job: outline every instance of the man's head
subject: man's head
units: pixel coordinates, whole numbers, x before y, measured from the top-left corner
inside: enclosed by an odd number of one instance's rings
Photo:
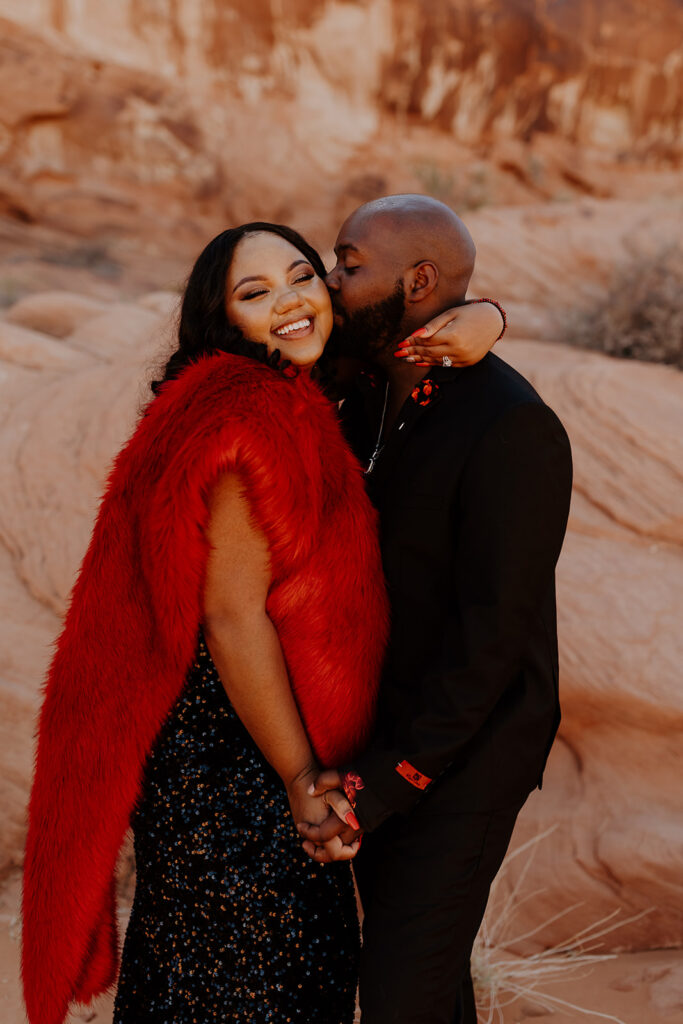
[[[474,266],[475,246],[465,225],[450,208],[435,199],[419,195],[397,195],[382,198],[361,206],[343,224],[336,241],[337,265],[327,276],[338,327],[342,334],[344,351],[375,358],[437,314],[463,301]]]

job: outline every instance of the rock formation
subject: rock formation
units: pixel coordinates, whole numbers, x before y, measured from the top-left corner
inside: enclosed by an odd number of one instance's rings
[[[683,706],[679,684],[681,652],[676,623],[683,596],[683,487],[680,476],[683,430],[683,377],[674,369],[612,360],[556,344],[551,327],[569,292],[575,300],[599,287],[626,237],[644,248],[681,229],[664,205],[615,206],[591,200],[580,204],[485,211],[468,218],[480,251],[477,290],[515,299],[510,306],[517,337],[501,343],[500,352],[532,379],[565,422],[574,447],[576,482],[569,533],[559,572],[561,656],[564,720],[543,791],[532,796],[517,832],[517,843],[555,823],[560,827],[537,846],[531,878],[544,895],[518,907],[506,938],[513,940],[580,900],[584,905],[538,933],[540,943],[555,942],[620,907],[621,918],[653,908],[647,916],[605,937],[608,946],[640,949],[683,942],[683,903],[680,897],[680,796],[676,787],[683,765]],[[31,731],[50,644],[85,545],[108,462],[133,425],[168,340],[177,295],[158,291],[121,303],[62,292],[47,292],[19,299],[0,322],[0,554],[2,561],[0,604],[5,654],[0,677],[2,709],[0,805],[3,815],[1,856],[4,867],[21,862],[24,808],[30,777]],[[518,880],[522,858],[510,868],[507,884]],[[523,341],[525,332],[545,340]]]
[[[577,194],[608,196],[648,187],[650,170],[676,169],[682,153],[683,79],[680,47],[683,13],[675,0],[575,0],[570,5],[518,0],[456,0],[438,5],[421,0],[326,0],[316,4],[206,0],[123,0],[115,4],[1,0],[0,87],[4,99],[0,113],[0,209],[23,221],[47,223],[92,237],[114,237],[143,225],[150,236],[170,226],[191,236],[194,221],[209,216],[214,223],[263,215],[296,222],[306,230],[328,229],[344,207],[382,192],[427,188],[465,208],[493,202],[521,201]],[[673,176],[658,187],[677,189]]]
[[[323,0],[319,3],[227,0],[0,1],[0,478],[0,872],[20,868],[40,685],[75,571],[84,552],[108,462],[133,426],[168,340],[183,278],[202,243],[226,223],[264,217],[299,226],[328,256],[337,226],[352,207],[381,193],[414,190],[431,193],[466,215],[478,245],[478,266],[471,292],[501,297],[510,313],[510,333],[499,352],[533,380],[567,425],[575,453],[576,483],[567,543],[559,568],[563,724],[542,791],[531,796],[513,845],[556,829],[533,845],[534,862],[524,878],[527,853],[511,861],[498,889],[501,896],[518,887],[518,904],[500,939],[520,953],[561,941],[617,910],[609,925],[648,912],[604,936],[605,948],[646,949],[683,944],[681,780],[683,709],[679,683],[683,541],[681,459],[683,377],[674,370],[608,359],[559,345],[564,319],[577,306],[603,298],[613,268],[624,259],[681,243],[682,9],[677,0],[581,0],[560,4],[541,0]],[[651,1003],[669,1014],[675,994],[668,981]]]

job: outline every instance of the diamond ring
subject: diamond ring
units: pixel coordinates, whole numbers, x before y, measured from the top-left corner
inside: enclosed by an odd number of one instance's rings
[[[450,357],[446,355],[445,354],[442,358],[442,363],[444,367],[451,367],[452,365],[452,361]]]

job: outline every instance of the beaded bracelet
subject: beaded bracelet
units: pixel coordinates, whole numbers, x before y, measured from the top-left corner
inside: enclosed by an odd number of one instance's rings
[[[481,298],[472,300],[472,304],[486,302],[493,304],[498,310],[503,320],[503,327],[495,342],[497,342],[502,338],[507,328],[507,318],[505,310],[497,300],[490,298]]]

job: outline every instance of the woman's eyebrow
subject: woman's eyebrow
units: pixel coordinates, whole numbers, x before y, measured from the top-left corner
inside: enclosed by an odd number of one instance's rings
[[[267,279],[263,276],[247,276],[243,278],[237,283],[233,289],[233,293],[244,283],[255,281],[263,281]],[[286,271],[288,273],[297,266],[303,264],[307,264],[309,261],[305,259],[299,259],[292,262]]]

